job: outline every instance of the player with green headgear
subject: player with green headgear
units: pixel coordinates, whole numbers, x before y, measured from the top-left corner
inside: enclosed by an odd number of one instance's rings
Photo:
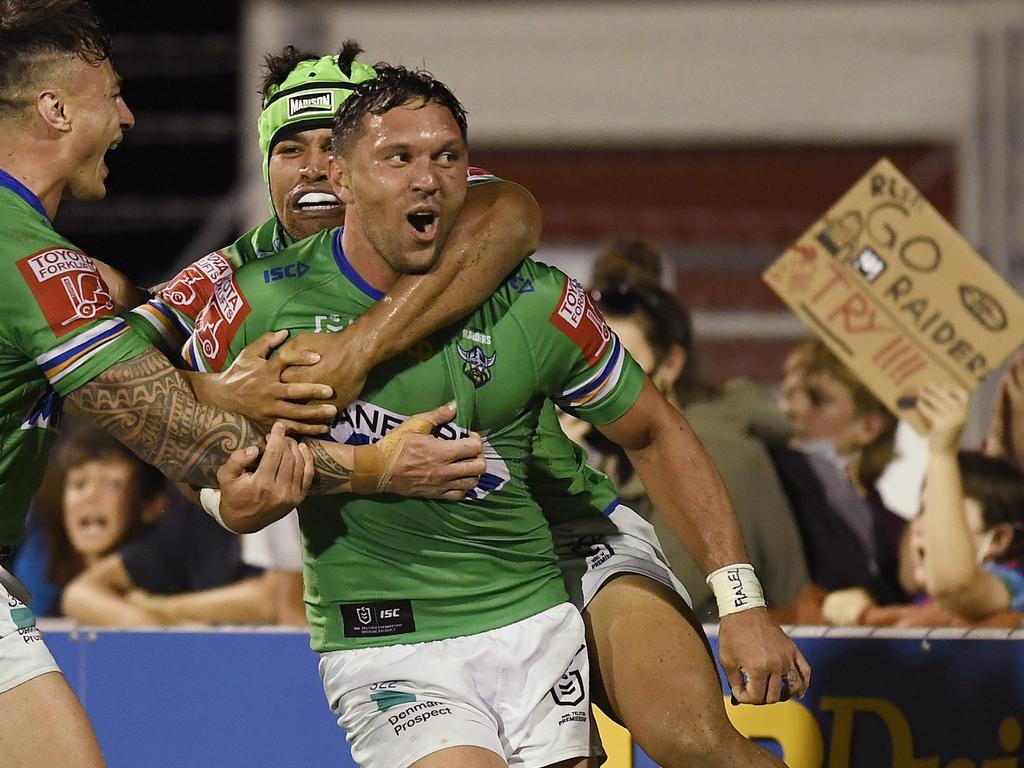
[[[315,128],[330,128],[334,114],[341,103],[359,83],[375,77],[374,68],[353,59],[361,51],[353,41],[347,41],[338,55],[300,59],[279,84],[271,83],[265,86],[263,110],[258,121],[259,144],[263,160],[264,180],[269,183],[269,153],[275,142],[299,132]],[[291,59],[287,48],[283,59],[288,63]],[[268,57],[268,68],[272,68],[275,59]]]
[[[702,645],[690,625],[694,620],[680,597],[673,592],[667,570],[658,564],[657,545],[647,541],[641,520],[619,505],[607,480],[585,466],[582,455],[567,444],[548,403],[541,416],[542,432],[532,449],[538,465],[545,468],[543,480],[531,475],[532,490],[551,501],[554,517],[543,504],[553,527],[568,585],[587,594],[581,598],[602,649],[615,648],[613,665],[611,653],[599,656],[601,676],[613,705],[605,711],[616,711],[627,722],[647,749],[661,756],[666,766],[685,762],[693,751],[703,752],[697,734],[687,729],[636,726],[649,721],[651,709],[664,705],[683,721],[702,707],[706,696],[718,698],[710,668],[700,667],[701,696],[679,697],[678,692],[694,682],[687,675],[694,670],[683,661]],[[361,386],[368,369],[369,350],[381,361],[420,338],[435,327],[437,307],[457,303],[470,294],[484,292],[487,282],[503,272],[502,253],[482,249],[486,257],[470,260],[470,271],[458,264],[452,287],[439,280],[447,263],[457,264],[460,254],[451,245],[461,231],[457,224],[434,270],[422,276],[406,275],[343,333],[302,334],[297,341],[324,354],[325,364],[285,372],[286,379],[297,370],[312,380],[331,383],[344,407]],[[287,155],[316,154],[302,131],[267,147],[268,175],[276,209],[283,218],[299,211],[287,201],[299,202],[311,189],[281,184]],[[745,754],[749,748],[729,726],[720,704],[706,711],[704,717],[714,715],[715,726],[707,728],[707,736],[729,754]],[[630,633],[614,618],[627,610],[638,625],[666,627],[658,651],[670,664],[648,669],[640,662],[652,653],[649,641],[655,633]],[[731,651],[730,672],[736,672],[736,663],[747,664],[761,651],[749,644],[754,634],[735,629],[723,638],[723,653]],[[439,303],[416,305],[414,288],[427,289],[432,279],[439,288],[449,288]],[[492,246],[508,246],[498,226],[502,213],[516,215],[496,203],[490,210]],[[286,265],[274,260],[271,269],[261,270],[261,284],[287,280]],[[353,318],[325,314],[317,330],[340,330]],[[470,209],[474,196],[518,187],[497,183],[469,190]],[[475,285],[458,281],[474,268],[483,270],[483,279]],[[772,701],[778,696],[762,690],[760,696],[740,692],[741,700]],[[534,287],[514,276],[509,285],[515,290],[526,293]],[[778,637],[759,635],[760,646],[772,645]],[[749,678],[751,690],[762,677],[757,673]],[[319,178],[304,167],[309,184]],[[325,160],[330,148],[325,139],[321,151]],[[460,311],[454,308],[448,315],[453,320]],[[290,69],[277,82],[283,83]]]
[[[542,434],[548,399],[599,424],[610,439],[621,440],[660,508],[666,508],[712,577],[740,573],[744,593],[723,605],[721,655],[738,699],[765,704],[779,699],[784,679],[799,694],[806,682],[806,664],[766,613],[721,481],[677,410],[666,403],[629,357],[580,286],[548,267],[527,261],[476,313],[428,339],[413,363],[404,355],[372,371],[365,393],[341,413],[331,434],[351,444],[386,440],[407,412],[454,397],[459,403],[459,429],[478,428],[486,437],[488,466],[479,486],[462,500],[437,505],[390,497],[305,501],[301,516],[306,552],[306,593],[313,646],[320,650],[325,689],[361,765],[543,766],[582,767],[592,745],[559,741],[586,720],[586,672],[573,666],[549,692],[545,664],[559,655],[570,628],[537,623],[565,607],[563,589],[552,568],[552,538],[562,561],[580,559],[584,573],[577,574],[600,675],[613,708],[663,765],[782,765],[729,726],[716,676],[691,613],[674,587],[647,525],[618,503],[604,476],[581,468],[582,455]],[[236,328],[218,322],[201,348],[227,349],[226,362],[267,327],[321,330],[324,313],[334,312],[338,327],[387,300],[383,291],[436,256],[465,196],[465,113],[443,85],[420,73],[381,68],[378,77],[345,101],[336,119],[330,183],[348,205],[345,227],[320,233],[236,274],[237,293],[251,309]],[[305,264],[306,279],[267,281],[267,271]],[[523,639],[499,654],[483,651],[493,634]],[[550,731],[540,705],[554,701],[558,728]],[[546,520],[579,523],[567,536],[546,525]],[[501,682],[525,673],[531,681],[493,688],[496,667]],[[229,506],[222,516],[231,526],[235,513]],[[338,344],[345,334],[320,334]],[[533,470],[547,476],[541,489]]]
[[[215,284],[246,263],[275,253],[301,239],[344,222],[344,207],[332,192],[327,176],[330,147],[330,122],[337,107],[359,84],[374,77],[373,68],[355,59],[362,49],[353,41],[346,41],[338,55],[323,56],[287,46],[279,55],[268,55],[262,88],[264,107],[258,122],[260,146],[273,216],[226,247],[213,252],[176,274],[152,300],[134,309],[130,322],[169,355],[181,353],[188,367],[202,367],[196,348],[181,348],[193,330],[197,316],[213,296]],[[471,191],[441,260],[429,273],[400,281],[391,294],[393,300],[346,330],[346,344],[325,344],[304,337],[301,344],[321,355],[321,363],[309,370],[322,381],[337,378],[357,387],[362,380],[350,378],[353,371],[363,372],[414,344],[430,330],[464,315],[480,303],[520,261],[536,249],[540,232],[540,210],[527,190],[477,169],[470,169]],[[298,357],[279,353],[263,379],[255,376],[240,382],[236,373],[229,374],[231,386],[221,386],[215,376],[193,377],[200,398],[223,407],[246,409],[276,381],[283,363]],[[320,430],[301,423],[326,419],[322,406],[279,402],[294,429],[311,433]],[[333,402],[340,407],[351,401],[353,392],[335,388]],[[280,276],[268,273],[267,280],[288,279],[297,273],[282,270]],[[412,326],[404,321],[406,317],[418,318]]]

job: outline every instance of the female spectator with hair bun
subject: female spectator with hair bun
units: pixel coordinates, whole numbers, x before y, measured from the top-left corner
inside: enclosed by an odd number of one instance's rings
[[[620,285],[629,286],[634,288],[661,287],[663,282],[663,272],[660,252],[651,244],[644,240],[628,238],[618,238],[603,250],[595,259],[591,280],[591,289],[600,289],[604,287]]]
[[[610,325],[665,398],[681,410],[720,471],[736,510],[752,562],[761,579],[769,605],[775,607],[777,617],[785,620],[807,580],[806,565],[794,519],[767,452],[757,437],[761,434],[784,434],[785,426],[773,404],[749,383],[731,382],[720,388],[701,377],[689,317],[671,294],[654,285],[632,287],[621,285],[605,286],[594,294]],[[714,598],[704,581],[703,573],[651,505],[625,457],[602,439],[597,430],[590,430],[586,440],[605,455],[602,463],[615,482],[625,502],[654,524],[673,570],[689,591],[697,618],[712,622],[718,616]]]

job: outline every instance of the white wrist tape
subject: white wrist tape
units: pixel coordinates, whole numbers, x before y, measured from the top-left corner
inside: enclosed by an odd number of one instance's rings
[[[230,531],[231,530],[225,523],[220,513],[221,493],[220,489],[206,488],[200,489],[200,501],[202,508],[224,528]]]
[[[758,607],[766,607],[763,591],[752,565],[745,563],[729,565],[718,569],[707,576],[706,582],[711,588],[716,598],[720,618],[730,614]]]

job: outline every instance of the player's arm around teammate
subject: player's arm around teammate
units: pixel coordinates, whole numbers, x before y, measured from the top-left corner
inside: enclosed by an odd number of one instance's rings
[[[282,371],[282,382],[330,383],[334,390],[333,404],[343,407],[359,396],[369,370],[412,346],[416,342],[476,309],[501,283],[514,268],[537,249],[541,231],[541,211],[527,189],[506,181],[496,181],[470,187],[465,203],[436,263],[428,273],[403,275],[387,293],[387,299],[379,302],[341,333],[304,333],[288,341],[281,351],[294,353],[303,350],[320,354],[320,363],[293,367]]]

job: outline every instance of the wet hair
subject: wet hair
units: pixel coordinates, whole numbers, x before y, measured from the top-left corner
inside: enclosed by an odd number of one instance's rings
[[[805,371],[809,374],[827,374],[837,381],[850,393],[856,416],[863,417],[875,413],[883,419],[883,428],[873,441],[862,447],[857,477],[865,488],[871,490],[895,455],[895,436],[898,420],[879,399],[857,378],[855,374],[834,355],[822,341],[816,339],[806,343]]]
[[[364,117],[369,114],[382,115],[411,101],[420,101],[424,104],[436,103],[448,109],[458,125],[463,141],[467,139],[467,120],[465,110],[449,88],[426,71],[409,69],[384,63],[373,65],[378,77],[360,84],[338,109],[333,123],[333,148],[336,153],[343,154],[349,152],[364,132]]]
[[[630,238],[618,238],[603,250],[595,259],[591,280],[591,290],[601,291],[612,286],[624,284],[633,287],[662,286],[662,257],[659,251],[648,241]]]
[[[264,62],[264,73],[260,89],[260,93],[264,101],[268,98],[270,90],[283,84],[288,77],[300,62],[307,61],[317,61],[326,54],[303,51],[292,45],[287,45],[279,55],[266,54]],[[364,52],[359,43],[353,40],[345,40],[338,54],[338,67],[347,76],[351,76],[351,66],[357,55]]]
[[[30,97],[27,91],[40,70],[62,57],[76,56],[91,66],[96,66],[111,57],[111,44],[109,35],[102,22],[89,3],[82,0],[0,0],[0,117],[6,117],[28,106]]]
[[[699,355],[694,341],[691,318],[688,312],[671,293],[657,285],[652,284],[633,286],[622,283],[594,291],[593,295],[600,308],[608,315],[631,318],[637,322],[647,342],[651,347],[659,361],[675,346],[680,346],[686,355],[684,368],[674,386],[674,393],[679,404],[684,407],[692,403],[712,397],[718,392],[718,387],[702,377]]]
[[[1010,524],[1015,531],[1008,548],[999,556],[1002,561],[1014,560],[1024,557],[1024,473],[1005,460],[986,456],[976,451],[961,451],[957,454],[964,496],[975,500],[981,505],[984,529],[988,530],[1000,524]]]
[[[126,461],[133,467],[133,485],[131,489],[136,509],[136,517],[126,530],[125,539],[133,538],[146,528],[146,524],[138,515],[138,510],[167,490],[167,482],[160,471],[144,462],[122,444],[104,431],[84,426],[66,437],[56,453],[56,464],[62,472],[61,485],[65,482],[69,471],[95,461]],[[49,557],[47,576],[54,584],[63,587],[84,569],[84,562],[69,540],[64,522],[62,493],[61,502],[46,512],[44,521]]]

